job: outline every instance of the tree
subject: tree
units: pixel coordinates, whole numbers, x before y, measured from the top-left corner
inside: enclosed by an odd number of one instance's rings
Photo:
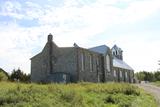
[[[0,81],[7,81],[8,79],[8,78],[5,73],[1,72],[0,73]]]
[[[143,81],[144,81],[145,76],[144,72],[139,72],[134,75],[136,76],[138,80]]]
[[[160,71],[159,71],[155,72],[154,76],[155,74],[155,79],[158,81],[160,81]]]
[[[135,74],[138,80],[143,81],[150,81],[151,82],[156,80],[155,77],[155,73],[144,71],[140,71],[142,72],[139,72]]]
[[[30,74],[28,74],[28,75],[24,73],[19,69],[15,70],[15,68],[11,74],[10,79],[12,81],[28,82],[30,81]]]
[[[8,77],[8,73],[4,71],[4,70],[0,68],[0,81],[7,81],[9,76]]]

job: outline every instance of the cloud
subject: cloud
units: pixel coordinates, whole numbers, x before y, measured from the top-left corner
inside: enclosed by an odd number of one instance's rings
[[[137,35],[132,42],[128,36],[129,35],[116,35],[116,38],[110,37],[115,34],[107,35],[107,31],[110,27],[115,32],[114,26],[123,25],[129,24],[136,23],[149,17],[153,14],[156,14],[160,9],[160,4],[159,0],[103,0],[93,0],[95,1],[87,0],[66,0],[63,2],[61,2],[56,5],[54,4],[58,1],[46,1],[46,3],[41,3],[33,1],[29,1],[21,3],[18,1],[4,1],[0,6],[0,15],[3,16],[11,17],[11,19],[4,19],[3,22],[0,22],[0,37],[4,39],[0,39],[0,59],[2,59],[9,64],[5,65],[0,62],[1,66],[10,71],[14,68],[21,67],[26,72],[30,72],[30,63],[29,58],[41,51],[41,50],[45,44],[47,34],[53,33],[54,37],[54,41],[60,46],[72,46],[73,42],[77,42],[81,46],[85,47],[89,47],[93,44],[97,44],[103,41],[105,37],[105,42],[108,41],[107,43],[111,44],[115,43],[114,40],[120,44],[125,44],[121,46],[126,50],[130,50],[126,54],[126,58],[129,63],[133,64],[136,69],[142,69],[144,65],[141,63],[142,67],[136,68],[137,64],[134,55],[139,55],[138,58],[142,58],[142,60],[145,60],[145,57],[141,54],[136,53],[135,50],[141,51],[141,49],[136,47],[142,42],[138,41],[137,43]],[[153,62],[156,58],[150,57],[150,62]],[[153,43],[151,46],[160,45],[156,42],[157,44]],[[102,38],[102,40],[99,35],[105,33]],[[93,37],[97,39],[95,41],[91,41]],[[152,50],[153,51],[150,45],[146,45]],[[141,48],[145,47],[145,45],[142,45]],[[144,52],[148,52],[146,48]],[[131,59],[128,55],[132,55]],[[120,3],[126,5],[119,5]],[[132,47],[134,51],[129,48]],[[126,47],[126,41],[128,45]],[[132,33],[129,33],[130,36]],[[149,65],[150,63],[145,64]],[[139,40],[143,40],[142,38]]]
[[[13,3],[9,1],[5,1],[7,2],[3,2],[1,5],[0,11],[1,9],[0,15],[7,16],[12,16],[13,18],[20,19],[24,17],[24,15],[19,13],[20,12],[22,8],[20,3],[19,2],[15,2]]]
[[[160,1],[158,0],[146,0],[144,1],[137,1],[130,3],[130,4],[127,9],[124,10],[124,17],[122,18],[127,19],[124,21],[128,22],[131,22],[140,21],[159,11],[160,9]]]

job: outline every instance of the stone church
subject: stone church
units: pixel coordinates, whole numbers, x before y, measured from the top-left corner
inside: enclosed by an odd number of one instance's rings
[[[87,49],[80,47],[76,44],[75,43],[73,47],[58,47],[53,41],[53,37],[50,33],[48,36],[48,40],[45,46],[42,51],[38,54],[31,58],[31,81],[34,82],[40,82],[47,83],[51,82],[64,83],[77,82],[81,81],[88,82],[106,82],[110,81],[125,82],[133,82],[134,74],[134,70],[127,64],[123,61],[123,52],[120,48],[115,45],[110,49],[108,46],[104,45],[98,46],[91,48]]]

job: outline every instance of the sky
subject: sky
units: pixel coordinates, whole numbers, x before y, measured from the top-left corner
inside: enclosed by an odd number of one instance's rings
[[[21,68],[25,73],[30,73],[30,58],[42,51],[44,46],[47,41],[47,35],[52,32],[54,42],[60,47],[68,47],[73,46],[74,41],[81,47],[88,48],[96,46],[105,44],[111,48],[115,44],[121,48],[123,52],[124,61],[128,63],[135,71],[135,72],[144,70],[149,71],[155,71],[160,67],[158,64],[158,60],[160,60],[160,0],[0,0],[0,67],[10,73],[13,69]]]

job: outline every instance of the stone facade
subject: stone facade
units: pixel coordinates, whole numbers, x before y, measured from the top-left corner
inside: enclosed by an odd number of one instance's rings
[[[58,82],[65,83],[82,81],[91,82],[100,82],[115,81],[119,82],[121,81],[128,82],[132,82],[133,74],[133,70],[132,70],[114,65],[114,60],[115,54],[113,54],[114,47],[112,50],[108,47],[104,45],[99,46],[88,49],[82,48],[75,44],[74,47],[59,47],[54,43],[52,39],[53,39],[52,34],[48,35],[48,41],[45,46],[42,52],[31,58],[31,81],[34,82],[46,82],[44,83],[53,82]],[[121,59],[122,61],[122,57],[121,55]],[[121,74],[119,73],[122,72]]]
[[[114,75],[113,73],[114,77],[113,75],[115,81],[120,82],[128,82],[133,83],[134,75],[134,70],[127,64],[123,61],[123,53],[122,49],[118,47],[115,45],[114,45],[111,50],[112,50],[113,60],[113,69]]]

